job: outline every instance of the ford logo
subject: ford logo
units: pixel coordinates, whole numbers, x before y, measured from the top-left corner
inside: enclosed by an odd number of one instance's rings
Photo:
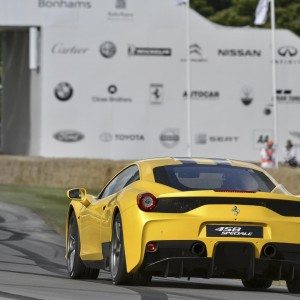
[[[58,132],[54,134],[54,138],[59,141],[63,142],[67,142],[71,143],[73,142],[77,142],[83,139],[84,139],[84,135],[81,133],[77,131],[73,130],[65,130]]]

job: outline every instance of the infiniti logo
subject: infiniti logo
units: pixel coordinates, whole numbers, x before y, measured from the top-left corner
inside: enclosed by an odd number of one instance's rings
[[[298,51],[296,47],[290,46],[283,46],[278,49],[278,53],[280,56],[287,57],[293,57],[297,55]]]

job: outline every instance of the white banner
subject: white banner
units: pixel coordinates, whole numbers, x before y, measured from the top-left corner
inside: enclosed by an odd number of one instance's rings
[[[266,23],[269,7],[270,0],[259,0],[259,2],[256,8],[255,15],[255,19],[254,24],[257,25],[263,25]]]
[[[121,159],[134,159],[157,156],[186,156],[187,145],[186,80],[185,11],[177,8],[173,1],[152,0],[143,2],[139,0],[105,1],[86,1],[80,6],[72,6],[73,1],[65,1],[59,6],[59,1],[50,0],[25,2],[14,0],[0,0],[0,7],[6,7],[5,14],[0,9],[0,28],[12,24],[28,26],[27,10],[34,10],[35,26],[41,27],[40,56],[40,71],[31,73],[31,116],[36,125],[31,128],[31,155],[66,157],[87,157]],[[191,69],[191,84],[192,156],[225,157],[252,160],[259,160],[259,151],[267,137],[273,135],[273,111],[271,81],[271,62],[268,30],[218,27],[191,11],[190,57]],[[280,155],[287,139],[291,139],[295,145],[300,143],[300,90],[299,86],[300,68],[300,38],[285,30],[277,30],[276,60],[278,73],[278,89],[277,93],[279,138],[277,142]],[[167,19],[164,11],[168,11]]]

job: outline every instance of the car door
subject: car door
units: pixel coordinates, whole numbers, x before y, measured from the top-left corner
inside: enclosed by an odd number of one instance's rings
[[[118,174],[110,181],[97,198],[94,198],[90,205],[87,207],[83,207],[80,216],[81,220],[81,255],[82,259],[91,260],[103,260],[101,243],[107,240],[107,230],[103,230],[102,226],[106,227],[108,226],[110,209],[114,199],[116,198],[119,191],[127,185],[128,177],[132,177],[132,176],[137,167],[130,166]]]
[[[137,165],[132,165],[124,170],[119,174],[118,179],[114,188],[114,193],[108,199],[105,192],[100,194],[99,197],[104,200],[109,199],[106,203],[107,203],[103,209],[101,229],[101,235],[102,243],[110,242],[112,229],[111,226],[113,222],[112,218],[116,204],[116,201],[120,191],[127,187],[132,183],[140,179],[139,169]]]

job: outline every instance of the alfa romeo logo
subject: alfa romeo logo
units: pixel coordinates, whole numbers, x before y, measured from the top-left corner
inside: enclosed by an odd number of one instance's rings
[[[60,82],[55,88],[54,93],[57,99],[58,99],[61,101],[66,101],[70,99],[72,97],[73,93],[73,89],[71,85],[69,83],[65,82]]]
[[[116,46],[113,42],[107,41],[100,45],[100,52],[102,56],[106,58],[110,58],[114,56],[115,55],[117,50]]]

